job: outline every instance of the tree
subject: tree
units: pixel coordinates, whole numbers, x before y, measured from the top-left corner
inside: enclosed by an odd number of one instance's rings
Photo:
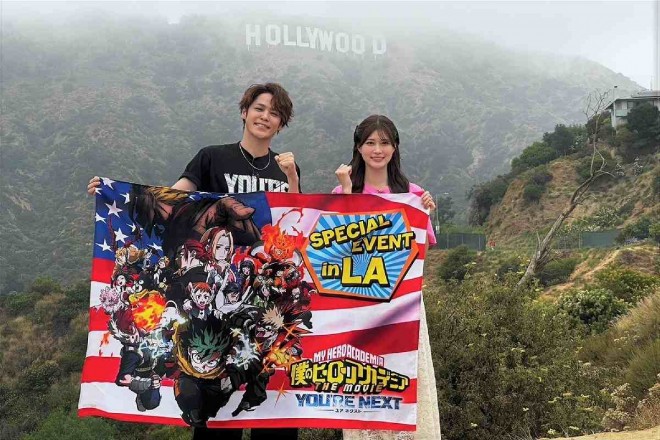
[[[622,156],[629,162],[641,155],[650,154],[660,147],[660,111],[650,103],[643,103],[630,110],[627,117],[627,125],[618,129],[615,138],[615,145]]]
[[[587,139],[592,150],[590,174],[585,181],[581,183],[573,193],[567,205],[557,218],[543,239],[538,236],[537,247],[523,276],[518,282],[518,286],[526,285],[536,273],[542,269],[548,262],[551,256],[551,243],[564,222],[582,200],[594,182],[603,175],[613,175],[605,170],[607,163],[605,159],[598,149],[598,143],[601,126],[605,117],[604,109],[608,99],[608,92],[601,92],[596,90],[587,96],[584,111],[587,121],[593,124],[593,130],[589,130]],[[596,168],[596,161],[600,161],[600,165]]]
[[[455,215],[455,211],[452,209],[453,205],[453,201],[451,196],[445,196],[443,197],[438,197],[436,202],[437,208],[437,221],[439,225],[443,225],[449,223],[453,219]]]
[[[569,128],[562,124],[557,124],[553,133],[544,133],[543,138],[543,142],[553,149],[560,155],[565,155],[569,153],[574,145],[575,137],[574,133]]]
[[[507,190],[510,181],[510,177],[501,175],[488,182],[473,186],[468,193],[468,197],[471,201],[470,206],[468,220],[471,225],[482,225],[488,217],[491,206],[502,200]]]
[[[557,151],[553,148],[543,142],[535,142],[523,151],[520,156],[512,160],[511,165],[513,174],[517,175],[528,169],[530,169],[550,162],[558,157]]]
[[[653,140],[660,141],[660,111],[648,101],[632,108],[627,116],[627,125],[629,130],[637,134],[637,136],[641,139]]]

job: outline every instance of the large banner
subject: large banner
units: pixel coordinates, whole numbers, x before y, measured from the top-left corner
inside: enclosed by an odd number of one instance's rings
[[[162,187],[149,187],[103,178],[101,188],[97,189],[88,346],[82,376],[79,416],[101,416],[125,421],[215,427],[291,427],[414,430],[416,425],[417,358],[422,280],[428,216],[417,196],[410,194],[374,195],[338,195],[259,193],[225,195],[199,192],[188,193]]]

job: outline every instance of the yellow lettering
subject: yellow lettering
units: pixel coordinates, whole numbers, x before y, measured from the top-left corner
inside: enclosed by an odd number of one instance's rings
[[[361,244],[362,242],[359,240],[357,240],[352,242],[352,248],[351,250],[352,254],[360,254],[364,253],[364,249]]]
[[[319,249],[323,247],[323,239],[320,232],[315,232],[311,234],[310,235],[309,237],[312,247],[316,249]]]
[[[375,218],[371,217],[367,219],[366,226],[366,232],[367,234],[372,232],[378,229],[379,227],[378,221]]]
[[[324,247],[328,247],[334,236],[334,230],[330,229],[326,230],[321,231],[322,236],[324,241]]]
[[[363,285],[369,286],[374,283],[376,283],[382,286],[389,286],[387,274],[383,257],[375,256],[370,259],[363,281]]]
[[[346,235],[346,227],[344,226],[340,226],[335,229],[336,238],[336,242],[339,244],[343,243],[347,241],[348,241],[348,237]]]
[[[381,229],[392,226],[392,224],[390,220],[387,220],[383,214],[379,214],[381,215],[378,215],[379,228]]]
[[[348,256],[343,258],[342,273],[341,284],[345,286],[357,286],[361,285],[362,277],[358,275],[354,276],[352,273],[352,257]]]
[[[358,223],[352,223],[348,225],[347,226],[346,231],[349,238],[349,239],[354,240],[360,236],[360,227]]]

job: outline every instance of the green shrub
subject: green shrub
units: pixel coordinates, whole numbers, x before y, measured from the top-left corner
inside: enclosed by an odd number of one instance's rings
[[[61,370],[58,364],[53,361],[49,360],[47,361],[36,361],[19,376],[18,383],[18,388],[26,392],[38,392],[47,390],[58,378],[60,376]]]
[[[530,146],[523,150],[523,151],[519,157],[513,159],[511,163],[512,173],[517,175],[524,171],[550,162],[558,157],[559,155],[558,151],[542,142],[535,142]]]
[[[50,414],[37,429],[35,432],[24,437],[24,440],[59,439],[60,440],[86,440],[109,439],[116,438],[120,435],[115,427],[108,421],[98,418],[80,418],[73,412],[55,411]]]
[[[41,295],[46,295],[54,293],[58,293],[62,291],[60,284],[56,281],[49,277],[40,277],[35,279],[29,289],[30,293],[31,292],[37,293]]]
[[[654,240],[657,244],[660,244],[660,222],[654,222],[649,228],[649,237]]]
[[[523,194],[523,199],[528,203],[537,203],[545,191],[545,185],[540,185],[533,183],[529,183],[524,187]]]
[[[552,174],[548,172],[547,167],[539,167],[532,171],[528,177],[527,182],[523,191],[523,198],[527,203],[538,202],[545,191],[547,183],[552,180]]]
[[[601,230],[615,227],[623,222],[623,218],[620,216],[619,211],[612,208],[604,207],[600,207],[591,217],[591,225],[597,230]]]
[[[507,273],[515,273],[525,269],[525,265],[521,258],[517,256],[513,257],[510,257],[506,259],[500,264],[496,270],[496,274],[499,280],[504,279]]]
[[[546,264],[544,268],[536,275],[543,286],[549,286],[566,282],[569,278],[578,263],[578,259],[574,258],[566,258],[564,259],[553,260]]]
[[[655,285],[660,284],[660,276],[650,275],[616,266],[612,266],[600,271],[596,274],[597,286],[610,290],[616,297],[630,303],[634,303],[651,292],[651,290]]]
[[[599,288],[588,290],[579,290],[571,291],[561,296],[558,303],[560,309],[567,313],[574,321],[584,324],[591,332],[598,333],[604,331],[613,320],[626,312],[628,307],[626,302],[621,299],[616,297],[612,292],[606,289]]]
[[[465,244],[448,251],[446,258],[439,267],[439,274],[442,279],[447,280],[453,279],[458,280],[463,280],[469,269],[468,265],[476,260],[476,252],[469,249]]]
[[[56,308],[53,312],[53,316],[50,321],[53,334],[60,336],[66,334],[69,330],[69,322],[81,313],[86,313],[89,307],[89,287],[83,283],[79,284],[69,287],[64,292],[65,296],[64,300],[59,302]]]
[[[590,376],[589,367],[579,363],[575,357],[579,337],[568,316],[558,312],[554,305],[532,300],[537,295],[533,288],[522,290],[516,289],[514,278],[501,283],[488,276],[477,274],[462,283],[451,282],[439,287],[432,286],[425,291],[430,338],[434,360],[443,435],[448,440],[470,440],[545,437],[550,429],[563,433],[570,426],[576,426],[575,435],[598,429],[602,414],[599,391],[604,385]]]
[[[639,218],[636,222],[629,224],[623,228],[615,240],[619,243],[623,243],[629,240],[644,240],[650,236],[650,232],[649,230],[652,223],[651,218],[647,216],[644,216]]]
[[[539,167],[532,172],[529,177],[529,181],[536,184],[540,185],[544,185],[551,181],[553,177],[551,173],[548,171],[547,167]]]
[[[575,166],[575,170],[579,177],[580,183],[590,177],[591,173],[592,155],[588,156],[584,157],[578,161]],[[593,159],[594,163],[593,162],[594,171],[599,169],[603,160],[604,159],[606,163],[604,170],[608,172],[613,172],[616,165],[616,161],[608,151],[600,151],[603,157],[602,160],[598,155]]]
[[[14,316],[27,314],[33,309],[40,295],[36,293],[15,293],[6,295],[3,299],[3,306],[9,314]]]
[[[633,395],[630,384],[626,383],[617,387],[610,393],[613,407],[608,409],[603,419],[602,424],[606,430],[617,431],[622,431],[629,427],[629,425],[632,420],[632,416],[635,411],[638,399]]]

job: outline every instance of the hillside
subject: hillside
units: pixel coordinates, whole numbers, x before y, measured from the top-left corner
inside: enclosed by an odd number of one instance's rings
[[[528,181],[531,171],[515,177],[507,189],[502,201],[491,209],[487,224],[487,234],[490,239],[502,244],[527,243],[535,243],[535,233],[546,231],[566,206],[571,196],[581,181],[576,169],[579,165],[579,159],[569,156],[552,161],[547,168],[552,177],[538,203],[524,201],[523,192]],[[593,186],[582,204],[578,205],[566,223],[570,225],[580,219],[592,219],[603,212],[618,213],[621,221],[615,221],[610,228],[621,228],[633,223],[643,216],[657,216],[660,211],[660,198],[654,195],[652,186],[654,177],[660,170],[660,155],[646,157],[644,170],[637,176],[633,170],[633,164],[623,166],[624,176],[603,176]]]
[[[305,192],[327,192],[333,185],[335,167],[350,156],[352,126],[372,112],[386,113],[400,126],[404,167],[409,178],[437,194],[450,193],[460,212],[465,210],[464,193],[477,180],[484,180],[507,168],[509,160],[556,123],[571,123],[581,120],[581,100],[588,91],[617,84],[621,93],[638,88],[630,80],[588,60],[512,52],[473,38],[446,33],[406,36],[384,31],[388,42],[386,55],[375,57],[283,46],[245,46],[245,17],[184,17],[179,24],[167,24],[164,19],[117,18],[108,14],[48,22],[3,22],[3,65],[2,160],[0,164],[0,241],[5,252],[0,255],[0,293],[21,289],[38,274],[68,281],[87,276],[92,227],[91,202],[82,193],[89,177],[96,174],[143,183],[167,185],[175,181],[188,160],[204,145],[238,140],[241,128],[236,107],[241,92],[251,83],[268,80],[281,81],[293,96],[296,115],[289,129],[283,131],[273,148],[293,151],[303,172],[302,183]],[[286,21],[292,27],[298,24],[354,32],[340,22],[330,23],[292,17]]]

